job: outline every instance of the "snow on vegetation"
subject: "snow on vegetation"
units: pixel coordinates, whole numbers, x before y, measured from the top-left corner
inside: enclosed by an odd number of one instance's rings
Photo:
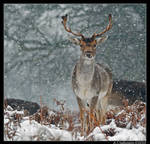
[[[66,110],[64,108],[64,102],[59,101],[54,98],[54,101],[60,109],[57,111],[51,109],[45,106],[41,107],[37,112],[32,115],[28,115],[27,110],[18,111],[9,106],[5,104],[4,109],[4,140],[7,141],[140,141],[146,141],[146,103],[139,101],[135,101],[132,105],[128,106],[128,101],[124,101],[124,106],[117,107],[109,110],[106,114],[106,121],[105,125],[99,126],[95,126],[89,134],[85,136],[81,136],[81,130],[79,118],[79,112]]]

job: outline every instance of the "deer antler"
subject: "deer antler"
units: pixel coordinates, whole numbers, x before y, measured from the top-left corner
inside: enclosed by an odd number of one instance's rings
[[[71,33],[76,36],[81,36],[83,38],[85,37],[80,33],[79,32],[77,33],[72,32],[71,29],[66,26],[67,18],[67,14],[64,16],[62,16],[63,22],[62,20],[62,24],[63,24],[66,31]]]
[[[111,14],[109,14],[109,23],[105,29],[103,29],[105,30],[97,34],[95,32],[92,37],[94,38],[98,37],[102,35],[106,32],[112,28],[112,22],[111,24],[112,18]]]

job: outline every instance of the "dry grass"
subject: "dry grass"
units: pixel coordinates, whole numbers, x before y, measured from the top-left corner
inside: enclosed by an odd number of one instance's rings
[[[34,120],[43,125],[48,125],[50,128],[52,124],[64,130],[70,131],[75,138],[77,138],[77,133],[81,133],[81,129],[79,117],[79,112],[74,111],[65,110],[64,103],[65,105],[65,101],[59,101],[55,99],[54,100],[54,101],[59,108],[59,112],[51,109],[46,106],[43,106],[42,101],[42,99],[40,99],[40,104],[41,108],[34,114],[30,116],[29,117],[29,121]],[[106,115],[106,121],[105,125],[109,125],[113,118],[114,119],[117,126],[117,127],[133,129],[131,128],[135,127],[136,129],[137,125],[140,125],[146,128],[146,104],[140,101],[135,101],[130,107],[128,104],[128,100],[124,100],[123,102],[124,106],[117,107],[116,109],[112,109],[107,112]],[[9,121],[5,123],[4,128],[4,132],[7,137],[12,140],[15,138],[13,138],[16,134],[16,127],[19,126],[21,127],[20,124],[23,118],[28,115],[28,111],[26,109],[23,114],[18,113],[16,112],[12,115],[11,116],[7,113],[8,109],[9,111],[13,111],[12,109],[8,107],[6,100],[4,103],[4,115],[7,115]],[[104,135],[106,139],[107,140],[108,140],[107,136],[114,136],[116,132],[114,131],[116,130],[111,128],[104,131],[103,132],[100,126],[99,127],[101,131]],[[93,136],[90,136],[85,140],[89,141],[93,140]],[[97,126],[95,120],[95,124],[93,128],[93,129]],[[38,141],[38,137],[37,135],[37,139]],[[13,129],[12,127],[13,124]]]
[[[124,106],[120,107],[116,108],[118,109],[113,109],[109,111],[106,113],[107,119],[107,123],[108,125],[111,121],[111,119],[115,119],[115,122],[118,128],[119,127],[124,128],[128,126],[131,130],[133,128],[131,127],[136,127],[137,125],[138,124],[143,125],[141,126],[146,127],[146,107],[145,103],[144,103],[141,101],[135,101],[130,107],[128,104],[128,100],[123,100]],[[121,111],[118,113],[116,113],[116,111]]]

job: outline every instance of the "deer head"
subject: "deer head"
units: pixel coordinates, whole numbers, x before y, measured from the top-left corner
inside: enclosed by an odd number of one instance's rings
[[[87,38],[83,36],[84,35],[79,32],[77,33],[72,32],[72,30],[66,26],[67,19],[67,15],[63,16],[62,17],[63,20],[62,23],[63,24],[66,31],[76,36],[82,37],[80,38],[70,38],[71,42],[72,42],[77,45],[81,45],[80,46],[82,52],[82,56],[83,54],[86,58],[91,59],[95,57],[96,51],[96,46],[101,43],[105,41],[107,38],[107,36],[102,36],[104,33],[111,29],[112,25],[111,20],[112,22],[112,17],[110,13],[109,16],[109,24],[107,26],[102,32],[98,33],[95,33],[91,36],[93,37]],[[99,37],[101,38],[98,38]],[[96,39],[97,38],[99,39]]]

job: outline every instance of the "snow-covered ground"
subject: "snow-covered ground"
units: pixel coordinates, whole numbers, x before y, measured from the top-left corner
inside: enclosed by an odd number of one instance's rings
[[[142,122],[146,119],[145,117],[146,113],[144,109],[146,104],[142,103],[137,103],[141,105],[137,107],[137,109],[141,115],[138,121],[136,124],[131,121],[126,120],[126,122],[128,121],[129,123],[126,123],[126,126],[119,126],[117,122],[116,124],[117,117],[120,121],[122,118],[123,114],[125,114],[125,109],[124,109],[117,113],[115,118],[111,115],[112,111],[110,111],[109,116],[108,118],[107,116],[107,120],[111,121],[102,126],[96,127],[94,129],[89,135],[85,136],[85,137],[80,135],[79,125],[79,120],[72,120],[72,123],[74,123],[73,128],[71,128],[69,123],[65,122],[64,123],[64,128],[60,127],[59,121],[56,125],[56,120],[58,119],[60,120],[57,112],[49,109],[46,111],[45,116],[47,115],[47,118],[43,116],[43,122],[39,121],[37,117],[38,117],[38,115],[27,116],[25,112],[26,111],[21,111],[13,110],[12,107],[8,106],[4,109],[4,140],[7,141],[145,141],[146,139],[146,123],[144,126]],[[127,119],[127,117],[131,114],[132,114],[135,109],[134,105],[131,107],[125,107],[127,108],[129,113],[123,118]],[[46,122],[44,122],[44,118],[48,122],[48,115],[50,119],[58,117],[56,118],[53,123],[52,121],[46,124]],[[134,116],[139,116],[135,114],[134,112]],[[39,112],[39,116],[40,118],[40,110]],[[75,118],[75,116],[72,117]],[[132,109],[133,111],[130,110]],[[43,112],[44,114],[44,109]],[[123,120],[122,121],[125,123]]]

